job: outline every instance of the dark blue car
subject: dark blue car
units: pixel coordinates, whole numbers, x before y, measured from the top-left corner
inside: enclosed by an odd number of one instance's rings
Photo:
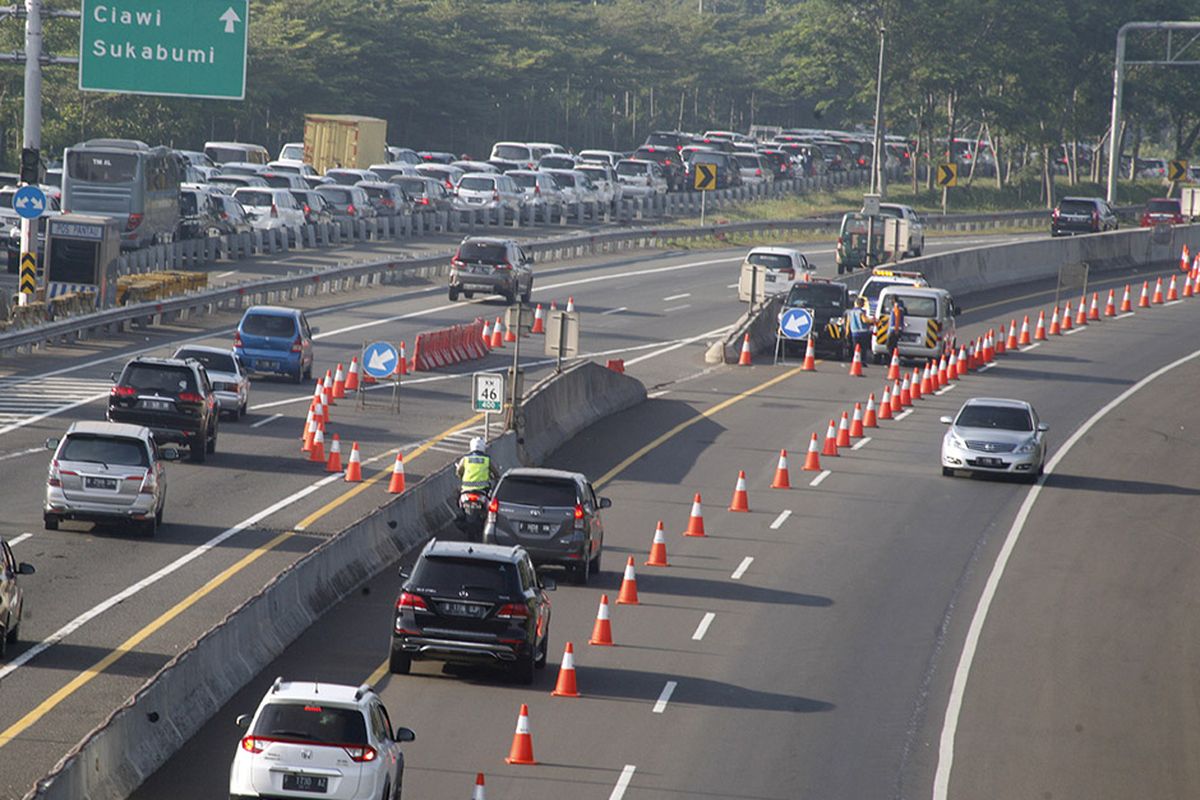
[[[313,336],[318,329],[310,327],[303,312],[297,309],[274,306],[253,306],[246,311],[235,332],[234,351],[248,372],[254,373],[283,375],[297,382],[312,379],[313,361]]]

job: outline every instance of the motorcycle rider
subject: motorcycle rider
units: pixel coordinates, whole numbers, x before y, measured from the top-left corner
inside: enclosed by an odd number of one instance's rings
[[[469,453],[458,460],[456,467],[456,473],[460,479],[460,493],[475,492],[486,495],[490,490],[493,479],[497,474],[490,458],[486,453],[486,443],[482,437],[476,436],[469,441]]]

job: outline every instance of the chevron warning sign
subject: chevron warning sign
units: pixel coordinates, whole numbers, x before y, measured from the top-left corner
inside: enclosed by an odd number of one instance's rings
[[[957,163],[938,163],[936,174],[936,184],[939,188],[946,187],[957,187]]]
[[[1189,161],[1181,159],[1171,160],[1168,164],[1168,180],[1175,182],[1185,181],[1187,177]]]
[[[31,295],[36,292],[36,261],[33,253],[23,253],[21,257],[20,267],[19,288],[19,293]]]

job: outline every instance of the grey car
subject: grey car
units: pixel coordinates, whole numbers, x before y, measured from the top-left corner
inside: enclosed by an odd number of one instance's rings
[[[485,544],[520,545],[529,553],[535,564],[551,564],[565,566],[578,584],[586,584],[592,574],[600,572],[604,530],[600,510],[612,506],[609,498],[597,497],[588,479],[581,473],[542,468],[515,468],[507,471],[500,479],[493,494],[483,535]]]
[[[148,536],[153,536],[162,520],[167,490],[164,461],[178,459],[178,451],[171,447],[158,448],[151,430],[143,426],[120,423],[81,421],[72,424],[62,439],[46,439],[46,448],[55,451],[48,470],[44,509],[45,529],[56,530],[61,520],[78,520],[102,523],[129,523]]]
[[[335,184],[323,184],[314,189],[323,196],[329,204],[333,220],[355,220],[371,218],[375,217],[375,210],[365,190],[356,186],[346,186]]]
[[[452,301],[456,301],[460,294],[469,299],[478,291],[503,296],[507,304],[512,305],[519,295],[522,302],[528,303],[532,292],[533,280],[532,259],[515,240],[490,237],[467,237],[460,244],[451,262],[448,297]]]
[[[1049,427],[1041,421],[1030,403],[1020,400],[993,398],[974,398],[967,400],[955,417],[941,416],[941,422],[950,426],[943,439],[941,454],[942,473],[950,477],[958,470],[1019,476],[1033,482],[1042,474],[1046,455],[1045,433]]]
[[[205,368],[217,399],[220,412],[236,420],[245,415],[248,404],[251,383],[246,371],[236,356],[232,349],[197,345],[190,345],[179,348],[172,357],[178,359],[193,359],[201,363]]]
[[[9,544],[0,538],[0,659],[6,655],[8,645],[16,642],[19,635],[19,629],[23,613],[23,593],[17,576],[33,574],[35,570],[31,564],[24,562],[18,562]]]

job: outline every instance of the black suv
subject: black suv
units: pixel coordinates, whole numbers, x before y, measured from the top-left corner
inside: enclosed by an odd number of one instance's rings
[[[218,433],[219,405],[204,366],[194,360],[141,357],[127,363],[110,391],[107,418],[110,422],[128,423],[150,428],[159,444],[171,442],[186,445],[189,449],[189,459],[195,462],[204,462],[207,454],[215,452]]]
[[[400,575],[406,579],[396,604],[389,663],[391,673],[408,674],[413,659],[473,664],[499,664],[508,666],[517,682],[532,684],[535,669],[546,666],[551,608],[546,592],[555,589],[554,581],[539,577],[528,554],[520,547],[505,547],[457,542],[443,542],[433,539],[424,548],[409,576],[402,569]]]
[[[1063,197],[1052,213],[1051,236],[1068,235],[1116,230],[1118,226],[1117,214],[1105,200],[1097,197]]]
[[[800,307],[809,309],[813,316],[812,335],[815,353],[825,353],[845,361],[850,355],[850,345],[845,315],[852,305],[848,287],[844,283],[815,278],[793,284],[783,303],[783,310]],[[785,348],[803,351],[807,346],[806,341],[784,339]]]
[[[630,158],[653,161],[658,164],[666,177],[668,182],[669,191],[680,191],[684,185],[684,168],[678,151],[675,146],[643,145],[632,154]]]

